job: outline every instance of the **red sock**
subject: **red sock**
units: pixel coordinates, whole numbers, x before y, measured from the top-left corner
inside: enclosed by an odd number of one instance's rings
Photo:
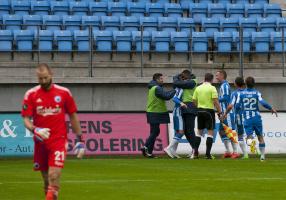
[[[58,195],[59,187],[57,186],[49,186],[48,189],[46,196],[46,200],[56,200],[58,199]]]

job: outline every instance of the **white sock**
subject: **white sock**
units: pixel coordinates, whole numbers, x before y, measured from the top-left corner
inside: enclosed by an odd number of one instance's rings
[[[263,147],[259,146],[259,149],[262,157],[265,157],[265,146]]]
[[[244,140],[240,141],[239,140],[239,145],[245,157],[246,156],[248,155],[246,148],[246,145]]]
[[[174,149],[175,147],[176,145],[176,148],[179,142],[177,139],[173,138],[168,147],[166,148],[170,148]]]
[[[226,150],[226,153],[230,153],[230,145],[231,141],[227,139],[228,140],[224,140],[223,142]]]
[[[238,152],[237,148],[238,150],[237,145],[238,147],[237,143],[231,142],[232,147],[233,149],[233,153],[237,153]]]
[[[174,144],[173,147],[174,152],[176,152],[178,147],[179,141],[176,141],[178,142]]]

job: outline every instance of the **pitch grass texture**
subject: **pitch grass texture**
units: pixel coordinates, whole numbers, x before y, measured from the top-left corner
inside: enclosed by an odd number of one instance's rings
[[[248,160],[225,160],[221,159],[211,160],[206,160],[202,159],[196,160],[181,159],[173,160],[165,157],[156,159],[130,158],[125,157],[115,158],[97,158],[78,160],[69,158],[66,162],[61,181],[61,186],[59,200],[173,200],[210,200],[214,199],[223,200],[242,200],[246,199],[273,200],[286,200],[286,194],[285,190],[286,180],[286,155],[279,157],[268,158],[265,162],[261,162],[256,158],[252,158]],[[44,200],[43,187],[40,174],[32,171],[32,163],[31,159],[2,159],[0,162],[0,200]]]

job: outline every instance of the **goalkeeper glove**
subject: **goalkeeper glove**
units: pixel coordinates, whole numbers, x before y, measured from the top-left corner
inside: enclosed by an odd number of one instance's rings
[[[42,140],[47,140],[49,138],[50,134],[50,129],[48,128],[42,128],[36,127],[33,132],[35,137],[36,137],[36,139],[42,142],[44,141]]]
[[[77,158],[82,158],[84,156],[85,150],[85,144],[82,136],[83,135],[79,136],[79,142],[76,143],[74,147],[74,154],[78,155],[77,156]]]

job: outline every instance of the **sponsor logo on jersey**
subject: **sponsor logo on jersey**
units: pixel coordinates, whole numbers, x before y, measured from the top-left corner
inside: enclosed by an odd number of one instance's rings
[[[60,113],[61,113],[61,107],[60,109],[59,105],[55,105],[57,106],[55,108],[49,107],[37,106],[36,110],[38,115],[44,116],[45,118],[45,116],[56,115]]]
[[[61,101],[61,96],[55,96],[54,100],[55,100],[56,103],[60,103]]]

